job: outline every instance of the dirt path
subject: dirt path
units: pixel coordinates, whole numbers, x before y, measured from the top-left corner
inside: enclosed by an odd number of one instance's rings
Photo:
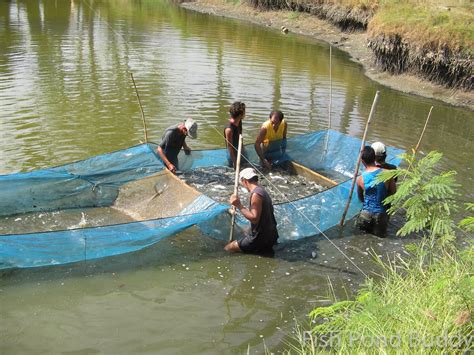
[[[280,30],[283,25],[291,32],[312,37],[316,39],[328,42],[349,53],[352,60],[362,65],[367,76],[373,80],[392,88],[406,93],[418,95],[443,101],[452,105],[461,106],[474,110],[474,93],[449,89],[436,85],[412,75],[402,75],[394,76],[379,70],[374,65],[372,53],[367,47],[367,38],[365,33],[348,33],[342,32],[336,27],[327,22],[305,13],[301,13],[297,16],[291,16],[291,11],[259,11],[245,4],[234,4],[219,0],[198,0],[182,3],[183,7],[194,11],[243,20]]]

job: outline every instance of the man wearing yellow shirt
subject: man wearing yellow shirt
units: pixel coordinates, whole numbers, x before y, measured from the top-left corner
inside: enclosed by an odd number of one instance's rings
[[[269,116],[269,119],[261,127],[255,142],[255,150],[260,159],[261,165],[267,169],[271,169],[271,161],[285,153],[286,146],[287,124],[284,118],[282,111],[272,111]]]

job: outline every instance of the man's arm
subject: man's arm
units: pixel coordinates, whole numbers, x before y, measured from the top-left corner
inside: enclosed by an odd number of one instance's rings
[[[388,183],[387,190],[387,195],[390,196],[396,193],[396,184],[395,179],[391,178],[387,183]]]
[[[191,154],[191,148],[189,148],[189,147],[186,143],[186,141],[184,141],[183,144],[183,146],[182,146],[185,153],[187,155]]]
[[[261,196],[255,193],[252,196],[250,205],[250,209],[243,206],[240,200],[236,195],[232,195],[230,200],[231,204],[238,208],[244,217],[249,220],[252,224],[256,224],[260,220],[262,209],[263,200]]]
[[[362,202],[364,202],[364,193],[363,180],[362,176],[359,176],[357,179],[357,191],[358,199]]]
[[[287,125],[285,120],[284,122],[284,127],[283,138],[281,142],[281,150],[283,154],[285,154],[287,146]]]
[[[164,152],[161,146],[159,145],[158,144],[157,152],[160,157],[167,168],[173,173],[177,172],[176,171],[176,168],[168,159],[164,153]]]
[[[232,146],[232,131],[230,128],[226,128],[224,134],[225,132],[225,136],[226,142],[230,157],[233,163],[234,169],[236,165],[236,156],[235,151],[236,150],[237,150],[238,146],[234,148],[236,149],[234,150]]]
[[[264,157],[264,155],[261,146],[266,135],[266,129],[265,127],[261,127],[258,135],[254,144],[255,150],[260,159],[261,165],[268,169],[271,169],[271,165]]]

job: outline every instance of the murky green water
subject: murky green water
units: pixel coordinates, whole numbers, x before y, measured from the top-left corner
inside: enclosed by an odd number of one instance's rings
[[[143,139],[141,116],[128,72],[133,72],[140,94],[152,141],[159,141],[163,129],[179,120],[192,117],[199,121],[199,139],[189,143],[192,148],[223,147],[222,129],[227,119],[227,109],[232,100],[246,101],[245,142],[250,144],[272,107],[285,111],[291,135],[327,127],[329,102],[329,67],[328,46],[301,36],[284,34],[246,23],[189,12],[163,0],[133,1],[0,0],[0,173],[11,173],[61,164],[133,145]],[[95,353],[224,353],[262,352],[264,342],[272,350],[282,349],[285,335],[291,334],[294,316],[302,321],[311,307],[328,301],[328,277],[338,297],[345,297],[356,289],[363,277],[333,245],[321,237],[279,246],[274,259],[243,255],[228,256],[222,250],[221,242],[209,239],[192,229],[144,251],[114,259],[74,266],[3,274],[0,281],[0,353]],[[399,93],[367,80],[358,65],[350,61],[344,52],[333,50],[332,128],[361,138],[375,91],[381,90],[381,99],[368,138],[406,149],[416,144],[430,107],[435,106],[422,148],[423,152],[436,149],[445,153],[444,169],[456,169],[464,193],[460,200],[472,200],[473,196],[474,121],[472,112],[427,99]],[[367,273],[371,272],[368,250],[373,247],[384,259],[388,252],[403,252],[403,242],[394,237],[383,240],[358,234],[349,225],[343,233],[335,229],[329,233],[334,244]],[[393,235],[399,222],[395,219],[389,229]]]

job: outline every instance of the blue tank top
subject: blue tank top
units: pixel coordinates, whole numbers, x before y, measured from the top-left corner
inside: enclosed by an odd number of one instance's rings
[[[369,172],[365,172],[362,174],[364,185],[364,200],[362,209],[368,211],[372,213],[382,213],[386,212],[386,208],[383,204],[383,200],[387,197],[387,189],[384,182],[375,184],[375,179],[379,173],[383,171],[383,169],[379,169],[374,171]]]

